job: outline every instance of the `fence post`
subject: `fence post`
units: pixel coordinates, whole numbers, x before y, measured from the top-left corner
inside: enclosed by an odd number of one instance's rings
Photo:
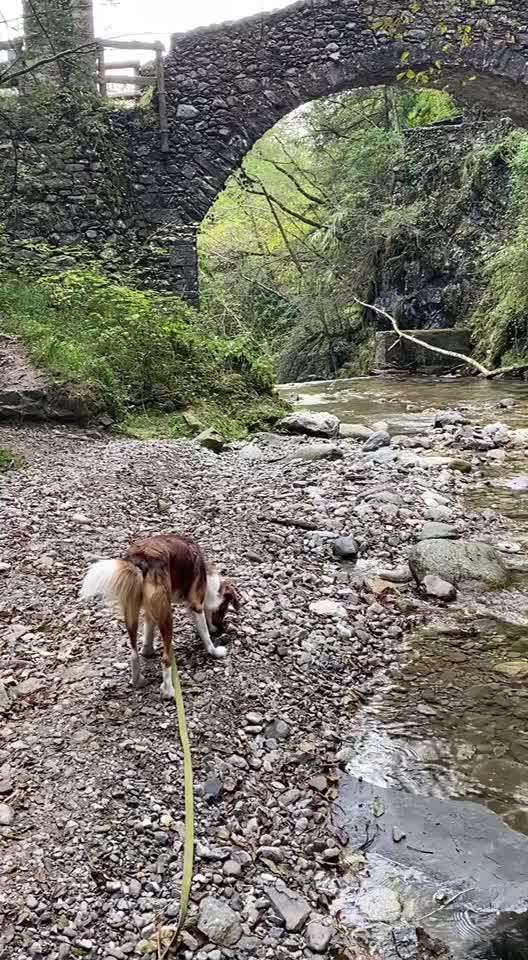
[[[97,80],[100,96],[105,99],[107,98],[107,84],[105,74],[104,51],[103,43],[98,42],[96,51],[97,67]]]
[[[156,60],[156,68],[158,107],[160,130],[160,146],[162,154],[169,152],[168,126],[167,111],[163,55],[164,48],[162,42],[155,42]]]

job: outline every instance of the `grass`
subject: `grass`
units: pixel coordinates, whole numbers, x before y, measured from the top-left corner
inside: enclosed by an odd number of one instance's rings
[[[202,430],[210,427],[215,429],[227,440],[245,439],[253,430],[269,428],[288,412],[288,407],[279,399],[274,397],[269,399],[260,399],[244,403],[231,402],[226,406],[213,401],[204,400],[180,413],[165,413],[155,410],[148,410],[131,414],[126,421],[126,429],[129,435],[140,439],[193,437]]]
[[[16,469],[24,466],[24,462],[23,458],[8,449],[0,447],[0,473],[6,472],[11,469]]]
[[[109,280],[93,268],[72,270],[34,280],[0,274],[0,312],[3,330],[19,337],[26,344],[36,364],[49,370],[60,382],[84,387],[94,401],[94,412],[106,409],[116,420],[138,436],[187,436],[198,431],[199,426],[215,426],[230,437],[243,436],[253,427],[271,422],[285,411],[275,394],[272,365],[249,336],[226,339],[209,335],[197,321],[196,313],[175,296],[140,291]],[[195,425],[183,416],[185,410],[195,412]]]

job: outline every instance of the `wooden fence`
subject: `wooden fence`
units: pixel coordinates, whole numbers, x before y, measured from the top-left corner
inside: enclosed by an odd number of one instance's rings
[[[160,146],[163,154],[169,151],[167,112],[164,66],[163,57],[164,47],[161,42],[156,42],[105,40],[97,39],[95,43],[96,61],[96,80],[98,92],[102,98],[109,98],[138,100],[146,87],[155,85],[157,90],[157,98],[160,133]],[[150,50],[155,53],[155,75],[142,76],[140,72],[141,65],[139,60],[105,61],[105,49],[115,49],[135,51]],[[24,38],[17,38],[13,40],[0,41],[0,51],[7,51],[6,77],[2,82],[2,66],[0,62],[0,87],[13,93],[17,93],[18,83],[9,79],[9,65],[23,60],[24,52]],[[133,87],[133,91],[125,90],[119,92],[109,91],[108,87]]]
[[[134,87],[134,91],[125,91],[115,94],[116,99],[131,99],[136,100],[140,98],[144,89],[156,82],[160,131],[161,151],[165,153],[169,151],[166,94],[163,55],[164,47],[161,42],[149,43],[138,41],[97,40],[97,84],[99,93],[104,99],[109,96],[108,87],[116,85]],[[151,76],[141,76],[140,71],[140,62],[136,60],[117,62],[105,60],[105,48],[127,50],[152,50],[155,54],[155,79]],[[113,73],[117,70],[130,72]]]

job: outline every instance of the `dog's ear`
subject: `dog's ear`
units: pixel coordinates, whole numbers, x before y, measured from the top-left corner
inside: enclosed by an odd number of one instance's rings
[[[242,598],[240,593],[234,585],[230,582],[225,582],[223,591],[225,600],[226,598],[229,604],[238,614],[242,602]]]

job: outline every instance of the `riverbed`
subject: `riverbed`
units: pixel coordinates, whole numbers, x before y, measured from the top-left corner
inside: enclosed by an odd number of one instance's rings
[[[525,675],[508,676],[500,670],[508,663],[525,660],[528,653],[528,575],[519,572],[512,587],[480,596],[464,597],[406,639],[397,668],[389,672],[355,720],[346,767],[349,779],[341,790],[342,819],[359,845],[368,833],[370,883],[394,890],[402,902],[415,904],[409,911],[411,918],[433,912],[426,925],[457,949],[465,934],[474,930],[491,909],[528,906],[528,689]],[[290,385],[283,390],[298,408],[335,414],[345,423],[387,422],[391,435],[432,433],[434,409],[458,408],[476,425],[499,421],[514,429],[528,424],[528,385],[448,378],[383,379],[372,378]],[[528,549],[528,463],[524,452],[510,450],[483,463],[479,479],[468,487],[464,499],[468,511],[496,512],[512,521],[507,544],[519,559]],[[358,885],[352,880],[351,895],[340,902],[340,910],[350,924],[362,924],[356,906]],[[431,898],[444,885],[456,899],[451,906],[431,910]],[[384,807],[384,817],[374,821],[365,814],[376,798]]]

